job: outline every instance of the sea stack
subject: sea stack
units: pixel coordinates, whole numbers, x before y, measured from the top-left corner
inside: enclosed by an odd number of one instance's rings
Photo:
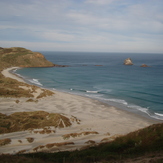
[[[148,65],[144,64],[143,64],[139,67],[150,67]]]
[[[131,59],[132,58],[127,58],[126,60],[125,58],[124,65],[133,65],[133,63]]]

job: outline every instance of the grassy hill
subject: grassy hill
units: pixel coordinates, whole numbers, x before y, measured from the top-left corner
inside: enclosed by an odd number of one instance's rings
[[[13,162],[35,162],[44,163],[42,162],[49,163],[91,163],[95,162],[102,163],[114,163],[118,162],[125,163],[129,162],[132,163],[132,162],[139,163],[162,163],[163,161],[163,124],[155,124],[153,125],[148,127],[128,134],[129,135],[119,137],[114,140],[114,141],[106,143],[101,144],[97,146],[82,150],[78,151],[78,150],[70,152],[70,151],[54,153],[36,153],[20,155],[11,156],[7,155],[0,155],[0,160],[4,162],[2,163]]]
[[[0,68],[2,69],[4,68],[17,66],[20,67],[50,67],[54,66],[54,64],[46,60],[44,56],[40,53],[36,52],[31,52],[33,51],[24,48],[18,47],[15,47],[11,48],[0,48]]]
[[[18,47],[14,47],[10,48],[0,48],[0,72],[4,69],[6,68],[13,67],[47,67],[60,66],[54,64],[49,61],[46,60],[44,56],[40,53],[36,52],[31,52],[33,51],[24,48]],[[31,86],[32,91],[22,89],[20,86],[28,86],[27,84],[18,82],[18,81],[13,79],[4,77],[1,73],[0,74],[0,97],[33,97],[32,92],[33,91],[34,91],[38,88],[35,86]],[[43,96],[51,95],[50,91],[44,90],[43,94],[45,94]]]

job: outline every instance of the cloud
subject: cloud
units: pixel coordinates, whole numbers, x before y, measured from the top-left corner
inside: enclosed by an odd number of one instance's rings
[[[113,1],[117,1],[115,0],[87,0],[86,3],[88,3],[96,5],[107,5],[113,2]]]
[[[149,52],[155,50],[160,53],[163,49],[159,44],[163,44],[163,0],[146,0],[142,1],[126,0],[86,0],[80,1],[68,0],[41,0],[37,1],[29,0],[28,1],[22,0],[0,0],[0,40],[3,45],[7,46],[7,41],[9,45],[20,43],[20,45],[26,45],[30,48],[35,49],[49,48],[49,50],[67,50],[102,51],[122,51],[144,51]]]
[[[47,39],[45,40],[53,41],[57,41],[70,42],[74,40],[75,38],[76,37],[72,34],[63,33],[62,31],[46,31],[41,34],[43,38]]]

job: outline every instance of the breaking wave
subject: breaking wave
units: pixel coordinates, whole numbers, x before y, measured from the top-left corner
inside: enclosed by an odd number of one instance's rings
[[[29,82],[40,86],[43,86],[39,81],[38,79],[28,79]]]

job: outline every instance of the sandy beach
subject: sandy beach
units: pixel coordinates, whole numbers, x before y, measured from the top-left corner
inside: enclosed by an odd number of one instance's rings
[[[1,113],[9,115],[16,112],[31,111],[45,111],[51,113],[59,113],[71,118],[72,116],[77,118],[81,123],[72,122],[72,127],[67,127],[60,129],[54,129],[56,133],[47,133],[43,134],[37,133],[33,131],[27,131],[17,132],[6,134],[1,134],[0,139],[4,139],[8,138],[11,139],[11,143],[7,145],[0,147],[0,154],[5,153],[15,154],[18,153],[24,153],[40,151],[52,151],[72,150],[84,148],[86,146],[92,146],[102,142],[112,141],[115,137],[126,134],[131,132],[145,127],[155,123],[160,122],[150,119],[128,112],[119,109],[114,107],[92,99],[84,97],[61,92],[57,91],[54,91],[54,95],[40,99],[36,102],[26,102],[28,98],[19,98],[19,103],[16,103],[17,98],[0,98],[0,111]],[[3,70],[2,73],[5,77],[8,77],[16,79],[21,82],[24,82],[24,80],[8,72],[14,68],[8,68],[10,69]],[[26,141],[28,137],[33,138],[33,142]],[[69,137],[64,138],[66,134],[69,134]],[[77,136],[72,136],[75,132]],[[46,144],[51,144],[49,146]]]
[[[13,67],[5,69],[2,71],[2,74],[6,77],[11,77],[9,78],[15,79],[20,82],[24,82],[23,83],[25,82],[22,78],[18,77],[15,75],[9,72],[9,71],[20,68],[18,67]]]

